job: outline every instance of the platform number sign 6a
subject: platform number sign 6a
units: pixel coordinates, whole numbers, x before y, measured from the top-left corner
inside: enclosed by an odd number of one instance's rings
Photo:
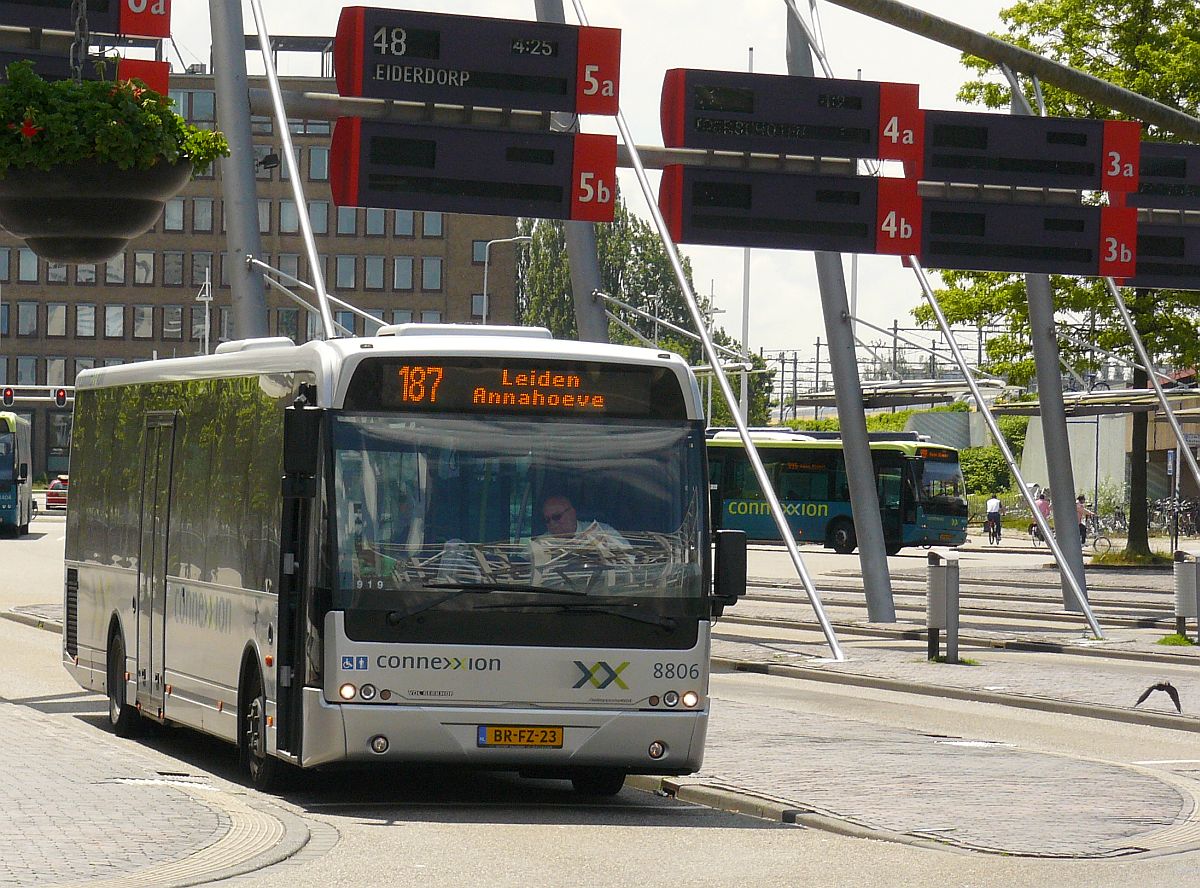
[[[121,0],[119,11],[119,26],[121,34],[166,38],[171,36],[170,21],[171,0]]]

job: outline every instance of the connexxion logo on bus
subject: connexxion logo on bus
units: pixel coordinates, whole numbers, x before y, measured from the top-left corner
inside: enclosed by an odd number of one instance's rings
[[[784,514],[788,516],[805,517],[827,517],[829,513],[828,503],[800,502],[781,502]],[[728,502],[725,508],[730,515],[769,515],[771,511],[770,505],[762,501],[733,500]]]

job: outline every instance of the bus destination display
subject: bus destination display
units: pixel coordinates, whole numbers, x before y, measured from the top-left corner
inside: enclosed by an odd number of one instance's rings
[[[452,127],[365,121],[360,118],[338,118],[331,143],[331,187],[336,205],[611,222],[614,216],[616,179],[616,139],[607,135],[457,129]]]
[[[343,8],[333,48],[338,91],[345,96],[469,105],[538,111],[566,111],[584,114],[616,115],[619,101],[620,31],[615,29],[363,7]]]
[[[512,358],[406,357],[366,358],[356,369],[346,397],[345,409],[477,413],[530,414],[547,416],[687,418],[678,379],[669,368],[608,365],[600,363]]]

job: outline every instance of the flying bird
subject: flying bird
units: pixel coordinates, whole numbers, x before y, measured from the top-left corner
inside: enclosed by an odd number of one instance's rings
[[[1177,689],[1170,682],[1161,682],[1151,686],[1144,691],[1138,699],[1134,706],[1141,704],[1155,691],[1165,691],[1171,700],[1178,712],[1182,714],[1180,699]]]

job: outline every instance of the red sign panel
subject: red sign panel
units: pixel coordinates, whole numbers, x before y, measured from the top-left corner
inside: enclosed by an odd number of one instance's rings
[[[119,33],[124,35],[166,38],[171,36],[170,18],[171,10],[171,0],[120,0],[119,17]]]
[[[1109,192],[1122,194],[1137,191],[1139,180],[1140,145],[1141,123],[1137,121],[1106,120],[1104,124],[1103,138],[1102,189]]]
[[[1131,207],[1101,207],[1101,239],[1099,255],[1099,275],[1123,280],[1134,275],[1136,262],[1138,234],[1137,225],[1137,210]]]
[[[123,58],[118,61],[117,72],[117,78],[122,81],[134,79],[139,79],[149,88],[165,96],[169,89],[169,82],[170,64],[166,62],[160,62],[149,60]]]
[[[916,255],[920,252],[922,211],[916,179],[879,178],[878,183],[876,238],[875,253],[895,255]]]

